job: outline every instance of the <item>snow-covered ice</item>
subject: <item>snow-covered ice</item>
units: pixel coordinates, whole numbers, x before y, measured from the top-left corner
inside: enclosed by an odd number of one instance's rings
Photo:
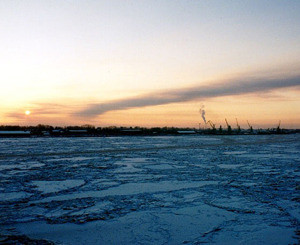
[[[85,138],[40,138],[0,139],[0,242],[22,240],[21,235],[25,235],[31,239],[46,240],[60,244],[199,244],[204,243],[227,244],[299,244],[300,222],[299,202],[300,198],[300,135],[194,136],[137,137]]]
[[[85,183],[84,180],[80,179],[78,180],[71,180],[53,181],[32,181],[32,184],[40,191],[44,193],[53,193],[65,190],[83,185]]]

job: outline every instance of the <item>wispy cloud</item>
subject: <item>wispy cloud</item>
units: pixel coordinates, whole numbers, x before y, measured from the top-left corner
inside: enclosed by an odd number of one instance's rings
[[[79,108],[82,108],[82,101],[79,105],[77,104],[70,104],[70,102],[69,102],[65,104],[56,103],[40,102],[32,102],[28,104],[27,104],[22,107],[16,108],[12,111],[5,114],[6,117],[11,118],[22,119],[27,118],[29,117],[25,115],[25,110],[27,110],[31,111],[30,118],[35,117],[60,117],[68,115],[72,115],[74,112],[79,110]],[[58,100],[62,102],[62,99]]]
[[[134,108],[137,108],[149,106],[153,106],[190,101],[198,99],[206,99],[215,97],[239,95],[251,93],[264,92],[268,92],[276,89],[300,86],[300,75],[288,76],[283,76],[275,78],[263,76],[257,77],[248,75],[234,78],[229,80],[203,86],[196,86],[183,89],[176,89],[142,95],[137,97],[128,98],[111,101],[100,103],[89,104],[86,108],[76,113],[77,116],[92,117],[100,115],[110,111],[123,110]]]
[[[29,118],[25,113],[26,112],[22,110],[30,110],[32,114],[31,113],[30,118],[34,117],[38,116],[39,117],[55,115],[62,113],[62,109],[64,109],[64,106],[62,105],[51,103],[33,103],[30,105],[28,105],[23,108],[19,108],[14,110],[13,112],[9,112],[4,115],[9,118],[13,118],[21,120],[22,119]]]

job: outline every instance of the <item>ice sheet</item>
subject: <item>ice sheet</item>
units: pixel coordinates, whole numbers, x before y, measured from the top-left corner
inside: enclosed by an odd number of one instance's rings
[[[25,235],[33,239],[45,239],[60,244],[199,244],[298,244],[300,225],[299,217],[300,163],[300,135],[244,135],[242,136],[192,136],[140,137],[82,138],[46,138],[0,139],[0,234],[2,238],[8,235],[20,236]]]
[[[73,180],[52,181],[34,181],[33,180],[32,185],[36,186],[37,190],[38,190],[46,194],[49,193],[59,192],[60,191],[65,190],[83,185],[85,183],[84,180],[77,180],[71,179]]]

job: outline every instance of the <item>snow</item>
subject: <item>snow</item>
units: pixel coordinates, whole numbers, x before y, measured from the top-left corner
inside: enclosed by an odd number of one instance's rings
[[[163,181],[159,183],[130,183],[121,185],[116,187],[112,187],[108,189],[100,191],[87,191],[80,193],[70,194],[50,197],[33,202],[35,203],[44,202],[61,201],[82,198],[87,198],[92,197],[97,198],[110,196],[129,195],[136,195],[140,194],[162,192],[166,192],[184,189],[201,187],[207,185],[215,184],[218,182],[214,181],[190,182]]]
[[[44,194],[57,192],[80,186],[84,184],[85,183],[84,180],[65,180],[61,181],[33,181],[32,184],[37,187],[38,190],[44,193]]]
[[[300,215],[299,208],[300,172],[300,135],[199,136],[189,136],[86,138],[42,138],[0,139],[0,235],[26,235],[33,239],[45,239],[60,244],[198,244],[202,243],[229,244],[299,244]]]
[[[24,199],[30,197],[31,195],[30,193],[26,193],[26,192],[21,191],[19,192],[6,192],[0,193],[0,198],[1,202],[5,202],[9,201],[9,202],[18,200],[19,199]]]

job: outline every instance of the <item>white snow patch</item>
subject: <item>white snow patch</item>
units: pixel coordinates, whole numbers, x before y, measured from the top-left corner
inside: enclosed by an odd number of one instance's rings
[[[18,164],[11,164],[9,165],[0,165],[0,171],[5,170],[18,168],[21,166]]]
[[[82,161],[95,159],[95,157],[77,157],[71,156],[73,157],[59,157],[51,159],[46,160],[49,162],[64,161],[73,161],[71,162],[78,161]]]
[[[151,182],[145,183],[131,183],[125,184],[115,187],[100,191],[88,191],[81,193],[76,193],[63,195],[52,197],[45,198],[41,200],[35,201],[32,203],[41,203],[55,201],[59,201],[90,197],[97,198],[109,196],[132,195],[147,193],[166,192],[184,189],[202,187],[208,185],[215,185],[219,183],[216,181],[209,181],[189,182],[183,181],[179,182],[173,181],[161,181],[163,182],[155,183]]]
[[[32,196],[32,194],[25,192],[10,192],[8,193],[0,193],[0,200],[3,201],[12,201],[20,199],[28,198],[28,197]]]
[[[223,153],[226,155],[239,155],[247,153],[247,151],[229,151],[231,152],[228,151]]]
[[[146,166],[146,168],[147,168],[155,170],[165,170],[174,168],[170,165],[168,164],[156,164],[158,165],[154,165]]]
[[[37,189],[45,194],[49,193],[58,192],[64,190],[65,190],[83,185],[85,182],[84,180],[76,179],[78,180],[74,179],[72,180],[54,181],[32,181],[32,184],[38,187],[37,188]]]
[[[229,169],[236,168],[242,166],[239,164],[219,164],[218,167],[225,169]]]

